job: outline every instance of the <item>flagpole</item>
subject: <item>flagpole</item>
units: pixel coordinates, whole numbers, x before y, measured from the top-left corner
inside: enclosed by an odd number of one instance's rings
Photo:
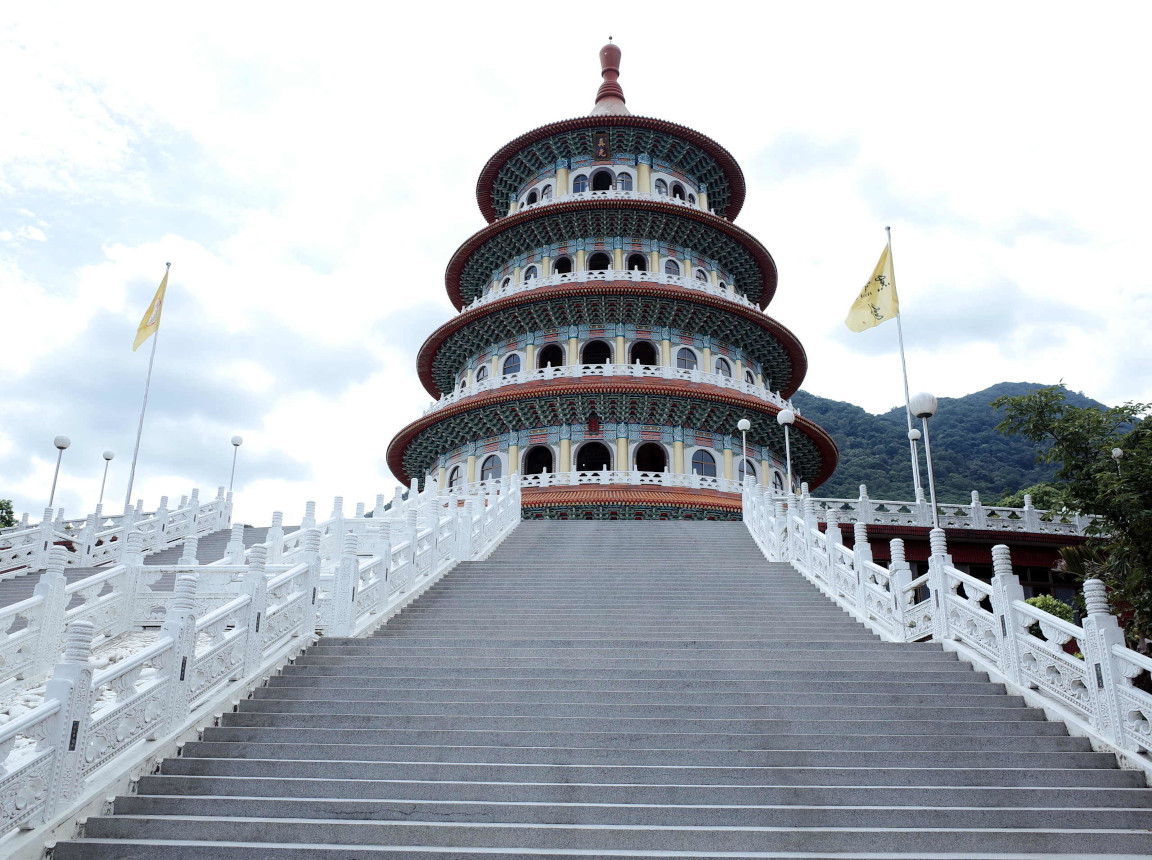
[[[913,426],[910,405],[910,395],[902,329],[901,313],[897,312],[896,316],[899,347],[902,369],[905,398],[907,426],[909,433],[909,441],[916,501],[919,502],[923,495],[918,463],[918,455],[916,441],[912,436]],[[894,275],[894,261],[891,248],[891,227],[886,227],[889,261]]]
[[[138,424],[138,429],[130,469],[124,511],[127,512],[131,504],[135,470],[141,441],[144,419],[150,387],[150,383],[159,335],[159,326],[152,335],[153,344],[151,349],[141,412]],[[166,277],[171,264],[166,262]]]

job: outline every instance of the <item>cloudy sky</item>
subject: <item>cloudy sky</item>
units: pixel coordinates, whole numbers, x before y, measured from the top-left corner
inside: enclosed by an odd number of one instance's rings
[[[1152,306],[1146,249],[1152,230],[1148,102],[1148,4],[995,3],[712,3],[527,4],[201,3],[31,4],[0,27],[0,296],[5,371],[0,382],[0,496],[35,514],[47,503],[58,432],[71,435],[56,501],[78,517],[97,501],[104,449],[115,450],[105,506],[121,507],[149,352],[130,343],[168,261],[173,263],[134,495],[147,501],[227,483],[233,433],[244,435],[236,479],[240,519],[265,524],[275,508],[297,523],[307,499],[369,500],[395,486],[383,458],[389,438],[429,402],[414,372],[414,354],[427,333],[453,313],[444,291],[443,270],[454,249],[483,224],[472,192],[481,165],[504,142],[536,125],[589,112],[599,79],[597,51],[610,33],[623,50],[621,80],[631,111],[690,125],[722,142],[742,164],[750,188],[740,221],[777,259],[781,283],[770,313],[798,333],[810,356],[807,390],[882,411],[902,400],[894,325],[852,335],[841,320],[882,250],[885,225],[891,225],[912,387],[953,397],[1005,380],[1065,383],[1105,401],[1152,400]]]

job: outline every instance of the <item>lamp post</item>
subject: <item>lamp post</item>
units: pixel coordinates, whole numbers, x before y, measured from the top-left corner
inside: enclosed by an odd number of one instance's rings
[[[243,442],[243,439],[240,435],[236,435],[231,438],[231,443],[234,448],[234,454],[230,478],[229,485],[229,492],[232,492],[238,451]]]
[[[105,466],[101,485],[100,494],[97,507],[101,507],[110,461],[115,457],[114,452],[110,450],[104,451],[102,456],[105,462]]]
[[[746,479],[747,476],[747,456],[746,433],[751,427],[751,422],[746,418],[742,418],[737,422],[737,427],[741,433],[742,439],[742,449],[741,472]]]
[[[924,500],[923,488],[919,482],[919,473],[918,462],[914,460],[914,467],[916,501],[918,503]],[[912,428],[907,431],[907,437],[910,441],[912,450],[915,451],[915,444],[923,437],[920,429]]]
[[[938,408],[937,398],[928,392],[920,392],[910,399],[909,405],[913,413],[922,420],[929,484],[933,523],[933,528],[939,528],[939,520],[934,483],[934,476],[931,453],[928,419],[934,415]]]
[[[783,427],[784,432],[786,455],[787,477],[787,485],[786,492],[791,495],[793,486],[790,447],[789,428],[795,421],[795,412],[790,409],[782,409],[777,414],[777,422]]]
[[[71,443],[69,437],[65,435],[57,435],[54,440],[54,445],[58,450],[58,457],[51,488],[49,504],[49,508],[53,508],[55,490],[61,465],[63,451],[69,447]]]
[[[1115,462],[1117,470],[1118,476],[1122,478],[1120,462],[1124,456],[1124,452],[1122,448],[1116,447],[1111,450],[1111,456]]]

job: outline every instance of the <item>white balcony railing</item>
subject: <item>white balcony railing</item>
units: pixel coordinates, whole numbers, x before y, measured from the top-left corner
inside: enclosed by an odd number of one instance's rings
[[[547,472],[529,475],[515,476],[511,479],[495,479],[462,484],[442,490],[442,494],[457,497],[480,497],[491,496],[510,484],[523,490],[588,485],[618,485],[651,486],[692,489],[709,489],[727,493],[738,494],[743,490],[739,481],[718,477],[693,474],[678,474],[667,471],[661,472],[649,472],[603,469],[590,471]]]
[[[618,200],[653,201],[702,212],[706,211],[697,202],[693,202],[666,194],[660,194],[634,191],[612,190],[576,192],[539,200],[534,203],[523,205],[518,208],[517,213],[539,209],[552,204],[593,200]]]
[[[758,310],[758,306],[730,285],[722,287],[698,279],[692,276],[674,275],[636,270],[610,270],[580,271],[537,277],[529,280],[490,289],[472,301],[464,310],[469,310],[506,297],[537,289],[571,283],[588,283],[616,281],[677,286],[696,292],[724,298],[746,308]]]
[[[450,392],[424,410],[425,416],[468,397],[507,386],[560,379],[578,379],[618,377],[647,379],[680,380],[711,385],[749,395],[781,408],[792,408],[790,401],[767,389],[730,376],[667,366],[607,364],[603,365],[572,365],[552,366],[489,378]]]

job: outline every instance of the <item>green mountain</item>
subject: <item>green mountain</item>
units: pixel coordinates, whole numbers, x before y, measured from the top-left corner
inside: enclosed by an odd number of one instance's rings
[[[994,429],[1002,416],[988,404],[999,396],[1024,394],[1044,386],[1035,383],[1004,383],[958,398],[940,398],[938,413],[929,421],[938,501],[956,503],[969,502],[971,490],[978,490],[984,503],[991,504],[1004,495],[1053,478],[1056,466],[1035,463],[1036,446],[1020,438],[1002,435]],[[871,498],[902,500],[913,498],[913,489],[905,412],[902,406],[876,416],[851,403],[829,400],[800,390],[792,400],[802,415],[822,426],[833,438],[840,449],[839,465],[831,479],[821,486],[816,494],[823,497],[857,497],[859,484],[866,484]],[[1069,393],[1068,403],[1078,406],[1103,405],[1081,394]],[[927,495],[927,481],[923,448],[920,444],[922,481]]]

